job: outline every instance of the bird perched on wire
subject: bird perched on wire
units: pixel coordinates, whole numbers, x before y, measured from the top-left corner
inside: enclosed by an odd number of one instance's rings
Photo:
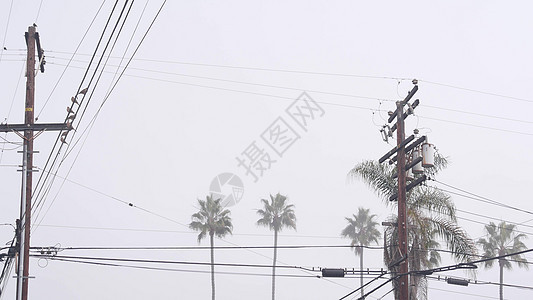
[[[76,114],[73,114],[69,116],[68,115],[67,120],[74,120],[76,116]]]
[[[74,111],[69,107],[66,108],[67,112],[68,113],[74,113]]]
[[[85,95],[88,90],[88,88],[86,88],[82,89],[79,93],[80,94]]]
[[[76,97],[72,97],[71,100],[73,103],[78,104],[79,104],[77,100],[76,101]]]
[[[60,139],[62,143],[66,143],[66,142],[65,140],[68,133],[68,131],[66,131],[61,134],[61,138]]]

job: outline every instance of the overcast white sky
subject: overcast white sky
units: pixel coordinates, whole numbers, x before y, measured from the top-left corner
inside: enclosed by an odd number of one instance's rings
[[[533,205],[531,200],[533,128],[530,113],[533,106],[532,80],[533,52],[531,4],[523,2],[475,1],[424,2],[320,1],[168,1],[90,130],[85,131],[115,79],[119,58],[110,59],[98,84],[92,83],[89,91],[94,93],[81,123],[75,122],[76,135],[41,210],[32,233],[32,246],[90,247],[97,246],[197,246],[196,234],[187,228],[197,198],[206,198],[212,178],[227,171],[243,179],[245,196],[231,208],[235,234],[215,242],[220,246],[272,245],[272,233],[255,225],[259,200],[277,192],[288,195],[298,218],[297,231],[283,231],[279,245],[337,245],[350,243],[338,237],[346,220],[360,206],[371,209],[381,223],[394,211],[360,182],[346,183],[346,175],[357,162],[379,158],[393,146],[382,141],[378,130],[386,121],[386,112],[412,88],[411,79],[418,78],[420,105],[406,123],[408,134],[417,127],[452,163],[438,175],[438,181],[528,212],[521,212],[454,195],[460,224],[474,240],[483,236],[483,223],[505,220],[519,223],[518,230],[533,235]],[[25,58],[24,32],[35,21],[46,56],[46,71],[36,77],[36,110],[40,122],[63,122],[71,98],[76,92],[115,1],[100,1],[4,1],[0,5],[0,41],[6,49],[0,53],[0,119],[9,123],[23,123],[25,80],[22,70]],[[30,298],[39,299],[208,299],[210,295],[210,267],[148,264],[183,271],[157,271],[31,260]],[[330,279],[308,278],[309,272],[281,269],[278,273],[298,276],[277,278],[277,299],[338,299],[359,286],[358,278]],[[217,271],[234,273],[216,275],[218,299],[270,299],[269,268],[217,267]],[[0,175],[3,184],[0,223],[13,223],[19,214],[21,177],[15,166],[22,163],[15,144],[2,144]],[[278,256],[280,265],[357,268],[358,260],[349,248],[281,249]],[[133,36],[126,58],[131,56],[162,2],[150,0],[141,16],[146,1],[136,1],[111,56],[121,57]],[[136,251],[72,250],[60,254],[141,259],[209,262],[209,250]],[[429,280],[429,299],[490,299],[499,295],[497,285],[451,286],[442,281]],[[301,137],[279,158],[261,140],[262,133],[279,117],[283,117]],[[270,151],[276,160],[256,183],[235,160],[253,141]],[[302,130],[285,111],[304,90],[325,111]],[[273,250],[234,250],[217,250],[216,262],[270,265]],[[45,132],[35,140],[35,166],[43,169],[58,133]],[[504,275],[507,284],[531,286],[530,272],[516,267]],[[381,249],[365,251],[365,268],[383,268]],[[507,287],[504,294],[507,299],[531,298],[533,290]],[[498,283],[498,269],[478,271],[477,280]],[[0,237],[7,242],[14,236],[10,226],[0,226]],[[14,298],[16,281],[9,280],[4,299]],[[392,288],[388,284],[368,298],[377,300]],[[12,133],[0,137],[19,144],[20,139]],[[440,275],[467,277],[461,270]],[[443,264],[454,263],[443,253]],[[390,293],[382,299],[394,299]]]

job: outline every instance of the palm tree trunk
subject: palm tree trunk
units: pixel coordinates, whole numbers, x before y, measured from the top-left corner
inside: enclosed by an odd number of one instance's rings
[[[361,298],[363,298],[364,294],[363,284],[364,286],[363,279],[363,271],[362,273],[363,267],[363,247],[361,247],[360,260],[360,268],[361,272],[360,275],[360,284],[361,294]]]
[[[210,243],[211,265],[211,280],[212,296],[212,300],[215,300],[215,287],[214,268],[214,234],[210,234]]]
[[[275,300],[275,272],[276,268],[277,252],[277,245],[278,233],[275,229],[274,231],[274,254],[273,259],[272,278],[272,300]]]
[[[499,290],[500,300],[503,300],[503,265],[501,259],[499,260],[500,276],[500,281]]]

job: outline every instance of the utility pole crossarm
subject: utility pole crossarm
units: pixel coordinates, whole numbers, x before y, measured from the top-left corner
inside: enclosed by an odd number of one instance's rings
[[[403,107],[414,95],[417,91],[418,89],[418,85],[415,85],[413,89],[409,92],[405,99],[400,103],[401,107],[402,116],[403,118]],[[397,110],[391,115],[390,116],[388,120],[388,123],[390,123],[396,118],[399,111],[397,107]]]
[[[65,123],[42,123],[40,124],[0,124],[0,132],[24,131],[26,130],[37,131],[60,131],[73,129]]]

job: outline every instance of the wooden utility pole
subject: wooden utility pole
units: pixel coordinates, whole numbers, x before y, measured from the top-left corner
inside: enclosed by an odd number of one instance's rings
[[[403,144],[405,137],[403,109],[404,104],[401,100],[396,103],[397,107],[397,143],[398,151],[397,158],[398,180],[398,228],[399,250],[402,257],[408,257],[408,250],[407,217],[406,194],[406,175],[404,170],[405,166],[405,148]],[[399,278],[399,290],[400,300],[409,300],[409,276],[407,275],[409,271],[408,266],[408,259],[405,259],[400,265],[400,274],[405,274]]]
[[[406,172],[416,164],[421,162],[421,158],[406,164],[406,154],[425,140],[425,137],[420,138],[409,145],[407,145],[415,139],[414,135],[405,138],[405,132],[404,121],[406,117],[410,115],[419,103],[418,99],[411,105],[409,105],[409,110],[404,113],[404,107],[418,90],[417,80],[413,80],[414,88],[408,94],[404,100],[396,102],[396,110],[391,112],[387,123],[391,123],[396,117],[396,123],[391,129],[391,131],[397,130],[397,145],[385,155],[379,159],[379,163],[382,163],[396,153],[397,155],[390,160],[390,163],[397,162],[398,192],[389,198],[390,201],[398,201],[398,248],[400,256],[399,260],[389,267],[394,267],[399,264],[398,292],[399,300],[409,300],[409,262],[407,204],[406,194],[410,190],[425,180],[426,176],[422,175],[408,185],[406,183]]]
[[[20,222],[21,226],[20,231],[20,240],[19,261],[17,283],[17,299],[28,300],[29,260],[30,233],[31,217],[32,180],[33,162],[33,131],[31,127],[34,123],[34,106],[35,84],[35,41],[36,31],[34,26],[30,26],[25,34],[27,47],[26,78],[25,123],[28,129],[24,131],[23,150],[22,193],[20,217]]]
[[[61,123],[34,124],[35,70],[36,57],[35,53],[37,49],[39,60],[39,69],[44,73],[44,52],[41,47],[39,36],[34,25],[29,27],[25,35],[27,47],[26,78],[25,119],[23,124],[0,124],[0,132],[14,132],[23,138],[22,181],[21,195],[20,218],[17,222],[17,253],[18,261],[16,273],[17,273],[17,285],[16,300],[28,300],[29,260],[30,238],[32,199],[32,189],[33,155],[34,151],[33,149],[34,131],[67,131],[73,128],[65,122]]]

